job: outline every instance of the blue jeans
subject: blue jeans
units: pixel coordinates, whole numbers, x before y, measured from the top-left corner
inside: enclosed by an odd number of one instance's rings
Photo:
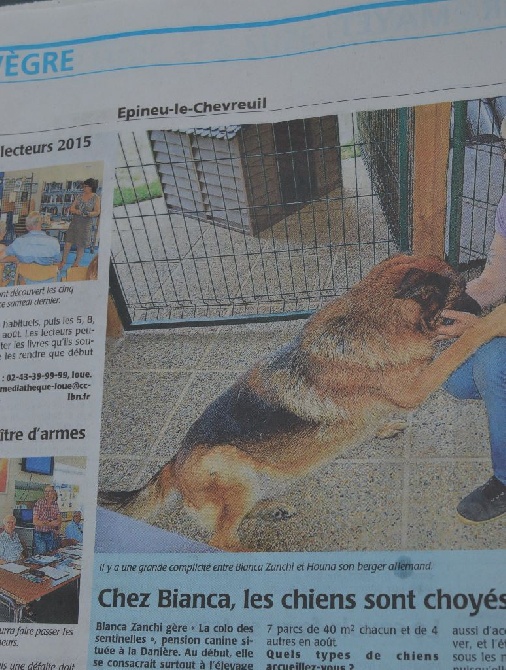
[[[481,347],[461,366],[449,377],[443,387],[453,396],[460,399],[480,399],[484,401],[488,416],[489,431],[493,471],[496,478],[506,485],[506,337],[499,337]]]
[[[42,555],[50,553],[58,548],[57,538],[53,532],[46,532],[34,531],[34,536],[33,536],[35,552],[38,555]]]

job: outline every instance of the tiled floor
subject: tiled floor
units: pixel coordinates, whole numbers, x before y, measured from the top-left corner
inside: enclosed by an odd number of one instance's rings
[[[457,519],[455,508],[461,497],[489,477],[490,469],[486,417],[480,401],[456,401],[441,390],[422,407],[408,416],[409,427],[403,434],[390,440],[374,440],[353,448],[322,469],[294,483],[283,501],[295,507],[297,513],[286,521],[276,521],[262,516],[246,518],[241,527],[241,540],[250,548],[258,551],[323,550],[404,550],[480,548],[505,548],[505,520],[478,526],[465,525]],[[290,339],[304,324],[300,321],[293,322],[145,332],[126,335],[122,340],[108,342],[106,364],[100,480],[102,489],[128,489],[141,485],[175,453],[186,430],[207,404],[262,355]],[[151,523],[199,540],[207,538],[178,505],[161,511]]]

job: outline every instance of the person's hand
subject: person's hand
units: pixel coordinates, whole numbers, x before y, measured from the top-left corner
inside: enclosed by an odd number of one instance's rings
[[[443,310],[440,316],[444,319],[450,319],[453,323],[445,325],[440,323],[436,331],[436,341],[458,338],[468,329],[477,323],[480,318],[470,313],[453,310]]]

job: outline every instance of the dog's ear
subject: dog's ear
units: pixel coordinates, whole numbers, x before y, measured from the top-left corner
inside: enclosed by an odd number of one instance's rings
[[[430,272],[417,268],[412,268],[407,271],[393,296],[402,299],[413,299],[423,303],[430,298],[438,297],[444,299],[448,293],[450,282],[449,278],[434,272]]]

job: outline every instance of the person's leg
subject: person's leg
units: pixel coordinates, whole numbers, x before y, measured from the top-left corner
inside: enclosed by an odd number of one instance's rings
[[[76,250],[76,257],[73,264],[73,267],[79,267],[80,262],[84,254],[85,248],[81,246],[78,246]]]
[[[36,555],[43,555],[47,553],[47,549],[46,545],[45,534],[34,530],[34,547]]]
[[[34,531],[33,539],[34,551],[35,554],[38,555],[41,553],[41,547],[42,547],[41,543],[40,534],[36,531]]]
[[[59,539],[57,535],[53,533],[52,532],[48,539],[48,553],[55,551],[59,548]]]
[[[65,242],[64,247],[61,263],[59,264],[60,268],[64,267],[66,263],[68,255],[70,251],[72,244],[71,242]]]
[[[473,372],[475,353],[451,375],[443,385],[443,388],[454,397],[460,399],[481,399],[481,396],[474,380]]]
[[[480,399],[484,401],[487,410],[492,462],[494,476],[463,499],[459,504],[457,509],[461,517],[470,522],[483,522],[506,514],[506,338],[497,338],[478,349],[473,356],[450,377],[443,387],[456,398]]]
[[[475,355],[474,372],[474,378],[487,410],[488,416],[492,463],[495,477],[506,485],[506,338],[497,338],[477,351]]]

